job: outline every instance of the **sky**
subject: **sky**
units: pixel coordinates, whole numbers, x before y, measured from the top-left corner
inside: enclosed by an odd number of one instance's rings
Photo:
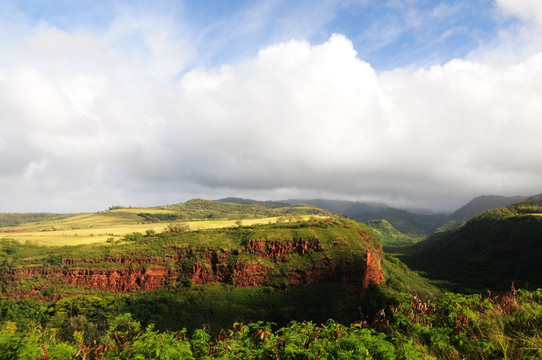
[[[391,206],[452,211],[481,194],[528,195],[542,193],[542,0],[419,0],[129,1],[17,0],[0,3],[0,212],[80,212],[104,210],[113,205],[150,206],[178,203],[194,198],[216,199],[231,196],[264,200],[323,198],[383,202]]]

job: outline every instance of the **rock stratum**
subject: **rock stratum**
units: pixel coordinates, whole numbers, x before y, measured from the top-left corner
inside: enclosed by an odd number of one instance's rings
[[[161,234],[151,237],[142,237],[141,244],[131,243],[103,246],[107,252],[116,251],[118,255],[101,257],[96,255],[73,257],[61,253],[49,254],[48,259],[56,259],[57,264],[48,263],[32,264],[32,258],[21,261],[21,265],[0,271],[0,284],[3,296],[8,298],[23,297],[39,297],[52,288],[80,287],[92,290],[116,293],[147,291],[163,288],[172,289],[212,283],[223,283],[238,287],[269,286],[286,289],[290,286],[337,282],[366,289],[371,282],[379,283],[383,282],[382,261],[382,248],[368,230],[351,221],[343,220],[337,224],[304,225],[298,230],[293,225],[274,228],[264,227],[218,230],[210,232],[190,232],[186,234]],[[228,239],[229,248],[217,244],[197,245],[209,239]],[[150,247],[155,252],[161,252],[162,256],[145,256],[145,248]],[[93,247],[94,252],[101,247]]]

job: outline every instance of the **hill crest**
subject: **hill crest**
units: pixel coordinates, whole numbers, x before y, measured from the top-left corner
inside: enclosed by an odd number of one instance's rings
[[[478,289],[487,287],[495,289],[507,289],[513,281],[518,287],[542,287],[542,263],[539,258],[542,251],[542,197],[536,195],[505,207],[488,210],[474,217],[459,228],[435,234],[414,246],[411,253],[402,259],[414,269],[425,271],[428,275]]]

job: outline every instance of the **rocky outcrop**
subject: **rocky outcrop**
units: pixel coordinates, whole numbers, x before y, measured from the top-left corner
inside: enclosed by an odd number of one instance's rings
[[[163,257],[153,256],[155,257],[118,257],[96,258],[92,259],[80,258],[70,258],[62,259],[61,263],[65,266],[92,264],[108,263],[113,264],[123,264],[127,265],[132,264],[137,264],[141,265],[150,264],[165,264],[178,261],[178,257],[169,256]]]
[[[239,264],[234,267],[234,270],[232,276],[232,284],[237,287],[241,287],[260,286],[269,284],[270,277],[269,276],[273,269],[264,265],[260,264]]]
[[[299,239],[287,241],[269,241],[264,239],[258,240],[251,240],[247,247],[247,251],[252,254],[265,258],[271,258],[278,261],[284,262],[288,260],[288,255],[293,254],[303,255],[309,251],[316,252],[321,252],[323,251],[320,244],[320,240],[317,238],[311,238],[309,239]]]
[[[176,281],[179,275],[175,273],[172,269],[153,267],[147,268],[137,267],[131,268],[114,269],[100,268],[75,268],[63,270],[67,285],[74,285],[83,286],[110,292],[129,292],[137,289],[145,291],[155,289],[163,286],[167,283]]]
[[[4,287],[3,294],[9,293],[5,288],[17,289],[17,285],[25,280],[34,279],[35,286],[25,293],[38,293],[52,286],[60,285],[79,286],[110,292],[122,292],[145,291],[166,287],[174,287],[221,282],[231,284],[235,287],[301,285],[330,282],[340,282],[365,288],[373,281],[379,283],[383,281],[381,265],[382,259],[382,248],[371,244],[364,253],[352,251],[344,242],[339,240],[333,243],[332,247],[340,248],[345,255],[335,258],[323,249],[318,238],[283,241],[251,240],[246,246],[244,251],[187,247],[173,247],[177,255],[164,257],[110,257],[95,259],[63,259],[60,266],[31,266],[14,268],[8,271],[0,272],[0,286]],[[306,259],[296,264],[288,263],[294,254]]]
[[[361,286],[366,289],[372,281],[379,284],[384,280],[383,275],[382,267],[381,266],[383,258],[383,253],[381,245],[376,245],[375,248],[369,248],[366,254],[365,265],[364,263],[365,268],[363,272],[363,278]]]

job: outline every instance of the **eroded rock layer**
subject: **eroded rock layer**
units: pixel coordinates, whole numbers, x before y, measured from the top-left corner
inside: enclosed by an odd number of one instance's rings
[[[191,284],[226,283],[238,287],[263,286],[287,287],[291,285],[298,285],[331,282],[338,282],[366,288],[372,280],[377,283],[384,281],[381,267],[382,257],[382,248],[373,242],[364,252],[352,251],[339,240],[333,243],[332,247],[324,250],[318,238],[310,238],[282,241],[269,241],[264,239],[250,240],[243,250],[214,249],[185,246],[167,246],[177,254],[163,257],[110,257],[89,259],[81,258],[70,258],[62,259],[60,265],[16,267],[0,273],[0,284],[12,284],[8,287],[4,286],[4,294],[11,292],[11,296],[23,297],[41,293],[49,286],[79,286],[109,292],[123,292],[146,291],[161,288],[180,288]],[[360,234],[360,241],[368,241],[366,234]]]

